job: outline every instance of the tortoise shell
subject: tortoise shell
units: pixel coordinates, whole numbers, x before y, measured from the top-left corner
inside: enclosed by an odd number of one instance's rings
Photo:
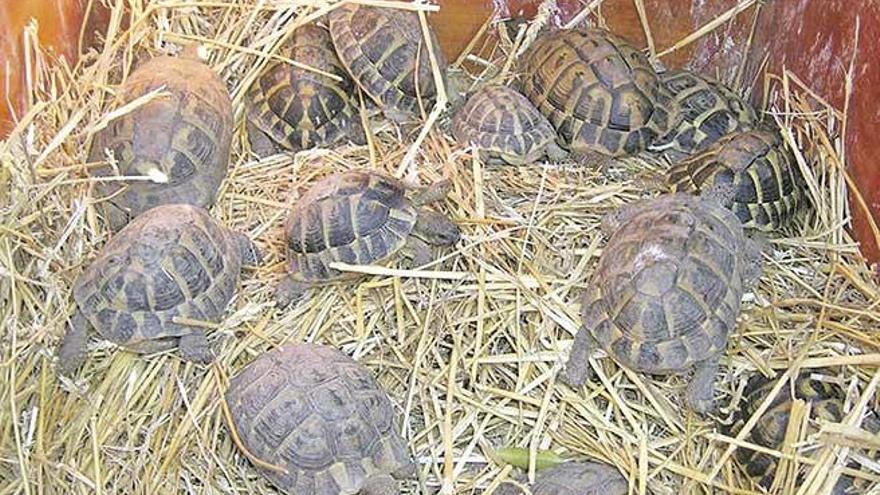
[[[590,28],[566,30],[546,33],[534,42],[525,57],[522,82],[523,93],[550,121],[559,135],[561,145],[575,153],[597,152],[609,156],[636,155],[673,127],[678,118],[678,106],[667,93],[645,56],[620,38],[603,29]]]
[[[793,398],[789,387],[784,387],[751,430],[747,438],[749,442],[772,449],[778,449],[782,447],[788,425],[793,399],[800,399],[810,403],[812,418],[833,422],[840,422],[844,416],[844,401],[845,395],[839,386],[823,381],[813,379],[808,375],[801,375],[795,380]],[[776,457],[749,449],[741,448],[736,451],[737,461],[745,468],[746,472],[765,488],[769,488],[774,478],[778,462]],[[743,407],[738,413],[733,429],[735,434],[751,418],[764,401],[775,385],[775,381],[766,379],[762,376],[756,376],[750,380],[744,393]]]
[[[417,119],[421,114],[421,109],[430,110],[437,95],[431,64],[417,13],[401,9],[376,7],[354,4],[346,4],[333,9],[328,15],[331,36],[340,59],[359,86],[380,106],[387,117],[396,122],[401,123]],[[445,77],[446,63],[434,33],[429,31],[432,45],[440,71]]]
[[[600,259],[582,308],[583,323],[598,344],[617,361],[630,369],[657,374],[682,372],[723,352],[740,310],[746,270],[746,239],[741,225],[733,214],[716,201],[684,194],[662,196],[631,207],[622,225],[613,233]]]
[[[174,317],[185,317],[205,321],[219,321],[236,289],[243,264],[244,258],[245,237],[214,222],[203,208],[185,204],[159,206],[138,216],[107,243],[93,263],[77,278],[73,290],[73,295],[79,310],[102,337],[119,345],[134,350],[145,341],[172,340],[193,332],[195,328],[175,323]]]
[[[363,130],[353,97],[355,85],[336,55],[328,31],[316,24],[308,24],[297,28],[289,42],[287,56],[292,60],[335,76],[341,80],[280,61],[271,61],[248,93],[250,102],[248,113],[252,146],[264,136],[273,144],[289,151],[297,151],[318,146],[328,146],[347,140],[362,144],[365,140]],[[272,145],[257,150],[258,154],[274,151]]]
[[[673,163],[686,158],[705,149],[725,135],[739,131],[750,130],[756,123],[756,116],[752,107],[731,90],[719,82],[711,81],[687,70],[665,72],[662,81],[680,107],[680,121],[668,134],[653,144],[651,149],[660,151]]]
[[[728,135],[701,153],[671,167],[666,178],[674,191],[697,192],[716,184],[732,184],[735,189],[733,210],[745,227],[765,231],[775,230],[792,219],[805,199],[803,179],[783,143],[778,133],[764,130],[754,130]]]
[[[291,211],[286,224],[288,271],[295,280],[313,282],[336,280],[351,276],[329,267],[332,262],[367,264],[379,263],[389,258],[402,248],[415,225],[418,214],[415,208],[406,197],[406,188],[400,181],[380,173],[368,171],[349,171],[328,176],[318,182],[300,198]]]
[[[360,493],[368,479],[376,475],[408,476],[413,468],[406,443],[394,429],[395,411],[387,395],[367,370],[344,354],[323,345],[299,344],[279,348],[261,355],[232,379],[226,397],[237,432],[247,450],[263,461],[284,468],[286,472],[261,468],[261,473],[284,493],[300,495],[330,495]]]
[[[567,462],[540,472],[530,490],[533,495],[626,495],[628,491],[628,483],[616,468],[606,464],[594,462],[578,461],[580,462]],[[504,483],[494,492],[498,495],[521,495],[525,492],[512,483]]]
[[[165,204],[185,203],[208,208],[213,203],[227,171],[233,125],[232,106],[226,87],[218,75],[194,56],[169,57],[161,56],[149,60],[134,71],[125,83],[118,101],[120,107],[154,90],[164,88],[162,95],[113,120],[95,136],[89,154],[89,162],[107,162],[107,152],[115,159],[118,171],[109,165],[93,169],[94,176],[142,176],[150,174],[150,170],[157,170],[167,176],[167,182],[160,183],[144,180],[124,181],[98,181],[97,192],[110,199],[102,203],[105,219],[116,232],[134,217],[154,207]]]
[[[521,94],[515,90],[501,85],[488,85],[472,95],[453,119],[452,130],[453,136],[458,140],[473,146],[487,155],[491,159],[498,159],[513,165],[528,164],[541,158],[547,153],[548,147],[555,147],[556,133],[548,120]]]

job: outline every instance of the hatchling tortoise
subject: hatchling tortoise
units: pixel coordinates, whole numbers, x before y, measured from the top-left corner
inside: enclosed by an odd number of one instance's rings
[[[366,369],[339,351],[322,345],[299,344],[279,348],[261,355],[232,379],[226,395],[234,426],[244,446],[253,456],[280,469],[260,468],[260,472],[283,493],[294,495],[396,495],[400,493],[399,480],[412,477],[414,468],[405,440],[395,430],[395,410],[386,393]]]
[[[120,106],[162,87],[164,94],[112,121],[95,136],[90,151],[89,162],[108,162],[108,153],[117,166],[110,164],[92,170],[94,176],[164,176],[168,181],[160,183],[149,180],[98,181],[97,192],[107,200],[100,203],[105,219],[115,233],[134,217],[149,209],[163,204],[186,203],[208,208],[213,203],[227,171],[233,126],[232,106],[226,87],[218,75],[197,58],[195,47],[188,47],[180,57],[160,56],[148,60],[129,76],[118,99]]]
[[[289,43],[288,58],[337,77],[339,80],[317,72],[278,61],[271,62],[249,91],[248,130],[252,148],[258,155],[268,155],[280,150],[297,151],[318,146],[328,146],[348,140],[360,145],[366,141],[354,97],[355,85],[336,55],[328,31],[314,23],[297,27]]]
[[[673,127],[671,131],[651,145],[650,150],[659,151],[673,163],[686,158],[705,149],[725,135],[735,132],[749,130],[756,125],[756,116],[754,110],[734,92],[719,82],[709,80],[688,70],[679,70],[663,74],[662,81],[680,107],[680,119],[678,125]]]
[[[380,172],[357,170],[333,174],[319,181],[297,201],[286,221],[288,275],[279,285],[276,295],[279,304],[283,307],[298,295],[313,286],[322,285],[353,278],[355,274],[342,272],[330,267],[331,263],[373,264],[385,262],[399,252],[411,258],[416,266],[427,264],[431,259],[430,245],[451,246],[460,239],[460,228],[444,215],[420,207],[445,197],[448,183],[442,182],[418,192],[411,198],[406,197],[407,187],[401,182]]]
[[[104,338],[132,351],[146,353],[165,351],[178,346],[183,359],[205,363],[213,359],[205,334],[200,328],[175,322],[175,318],[182,317],[205,321],[218,321],[235,292],[243,265],[254,265],[260,262],[260,253],[247,237],[215,223],[203,208],[185,204],[159,206],[138,216],[111,239],[103,248],[96,259],[76,280],[72,293],[77,308],[59,351],[60,370],[66,374],[74,372],[84,360],[88,330],[93,328]]]
[[[487,161],[507,163],[513,165],[524,165],[535,161],[546,155],[551,159],[558,160],[564,158],[567,153],[556,144],[556,132],[547,119],[522,94],[506,86],[498,85],[488,85],[472,95],[453,119],[452,130],[453,136],[459,141],[474,146]]]
[[[695,373],[687,389],[687,404],[696,412],[707,413],[712,407],[714,377],[729,334],[735,326],[744,289],[760,277],[760,247],[744,235],[742,225],[722,201],[732,193],[720,186],[699,197],[682,193],[662,196],[633,205],[606,219],[606,228],[613,233],[604,249],[582,307],[583,326],[577,334],[563,378],[574,386],[584,383],[589,371],[588,358],[594,345],[598,344],[618,363],[633,370],[654,374],[683,373],[695,367]]]
[[[423,107],[427,112],[431,109],[437,96],[430,58],[422,32],[420,21],[417,13],[400,9],[377,7],[354,4],[345,4],[334,9],[328,14],[330,33],[340,59],[354,79],[367,95],[377,103],[388,118],[397,123],[405,123],[419,119]],[[441,75],[445,78],[446,63],[434,33],[429,30],[431,42]]]
[[[844,405],[846,396],[842,388],[835,384],[814,378],[809,374],[804,374],[795,379],[793,388],[789,383],[773,398],[769,406],[748,434],[746,440],[753,444],[776,450],[782,449],[794,400],[798,399],[810,403],[811,423],[817,420],[840,423],[845,417]],[[744,392],[742,403],[743,407],[737,413],[735,422],[729,430],[732,435],[736,435],[764,402],[776,384],[776,380],[769,380],[762,376],[756,376],[749,381]],[[742,447],[736,450],[737,461],[756,482],[765,488],[769,489],[775,477],[779,461],[776,457]],[[831,494],[836,495],[868,493],[862,486],[863,482],[843,475],[834,488]],[[876,414],[872,411],[863,421],[862,428],[875,433],[880,429]],[[813,374],[817,372],[834,376],[830,370],[813,370]],[[817,428],[811,428],[807,435],[817,433]]]
[[[606,464],[594,462],[578,461],[580,462],[566,462],[552,468],[540,472],[530,490],[532,495],[626,495],[628,491],[628,483],[618,470]],[[519,483],[505,482],[493,493],[497,495],[524,495],[525,491],[520,488]]]
[[[793,218],[805,199],[803,178],[777,132],[765,130],[754,130],[731,134],[722,138],[703,152],[672,166],[667,175],[668,183],[674,191],[697,192],[717,184],[732,184],[736,190],[732,208],[745,227],[762,231],[772,231],[784,225]]]
[[[589,28],[548,32],[537,38],[525,56],[522,71],[522,92],[549,120],[559,135],[561,145],[576,155],[590,155],[621,156],[638,154],[674,127],[679,117],[678,106],[661,83],[646,57],[622,39],[603,29]]]

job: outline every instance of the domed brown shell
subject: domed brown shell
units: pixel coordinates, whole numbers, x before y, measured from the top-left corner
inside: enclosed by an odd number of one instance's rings
[[[583,323],[598,344],[619,363],[633,370],[658,374],[682,372],[723,352],[739,313],[746,269],[746,241],[742,227],[734,215],[716,201],[685,194],[663,196],[632,206],[604,249],[582,307]]]
[[[459,141],[473,146],[493,159],[498,159],[511,165],[520,165],[534,162],[547,154],[548,147],[555,147],[556,134],[549,122],[522,94],[506,86],[498,85],[490,85],[481,89],[471,96],[466,103],[453,118],[452,129],[453,136]]]
[[[254,263],[257,259],[246,259],[246,248],[253,248],[245,237],[218,224],[202,208],[184,204],[159,206],[140,215],[110,239],[91,265],[77,278],[72,293],[79,310],[102,337],[124,347],[135,349],[145,341],[175,340],[198,329],[176,323],[173,318],[182,317],[205,321],[219,321],[236,290],[243,262]]]
[[[784,440],[794,399],[801,399],[811,404],[812,418],[833,422],[840,422],[844,416],[844,401],[845,395],[839,386],[811,378],[808,373],[798,377],[795,381],[793,398],[788,385],[782,389],[749,433],[747,440],[751,443],[772,449],[780,449]],[[778,462],[776,457],[745,448],[739,448],[736,452],[737,461],[757,482],[766,488],[770,487],[775,475]],[[738,433],[746,422],[751,418],[767,397],[775,385],[775,381],[758,376],[750,380],[744,393],[743,408],[738,412],[736,424],[732,428],[734,434]]]
[[[687,70],[673,70],[663,74],[662,81],[680,107],[680,121],[668,134],[653,144],[651,149],[660,151],[673,163],[704,150],[724,136],[734,132],[749,130],[756,124],[756,115],[750,105],[723,84],[713,81]]]
[[[772,231],[790,222],[805,199],[804,183],[796,164],[785,147],[778,133],[765,130],[753,130],[728,135],[701,153],[672,166],[667,175],[668,182],[674,191],[697,192],[717,184],[731,184],[735,187],[734,211],[745,227],[765,231]]]
[[[148,180],[114,181],[98,181],[97,191],[101,198],[111,198],[101,203],[105,219],[116,232],[134,217],[153,207],[166,204],[185,203],[208,208],[213,203],[227,171],[233,124],[231,101],[223,81],[206,65],[193,56],[170,57],[160,56],[149,60],[130,74],[122,89],[117,108],[163,86],[166,95],[160,96],[112,121],[94,137],[89,156],[89,162],[107,162],[107,150],[115,157],[118,172],[109,165],[93,169],[92,174],[98,177],[115,176],[145,176],[153,168],[168,177],[167,183],[156,183]]]
[[[538,38],[526,54],[522,70],[523,94],[550,120],[560,137],[560,144],[577,154],[595,152],[611,156],[634,155],[644,150],[659,137],[665,135],[677,121],[679,112],[674,100],[670,98],[645,56],[622,39],[599,27],[550,32]]]
[[[265,154],[274,151],[271,146],[261,146],[257,144],[264,137],[277,147],[291,151],[297,151],[318,146],[328,146],[348,140],[361,144],[366,142],[354,99],[355,85],[337,56],[327,30],[315,24],[308,24],[297,28],[293,34],[284,55],[292,60],[335,76],[341,80],[281,61],[271,61],[248,93],[249,97],[248,119],[251,126],[249,130],[252,144],[258,153]]]
[[[299,495],[331,495],[359,493],[368,479],[377,475],[407,476],[413,467],[407,446],[395,429],[395,411],[387,395],[367,370],[344,354],[324,345],[298,344],[279,348],[259,356],[232,379],[226,397],[237,433],[247,450],[261,460],[285,469],[287,473],[261,468],[261,473],[284,493]]]
[[[330,263],[338,261],[355,264],[370,264],[380,262],[390,257],[402,247],[415,224],[418,213],[405,196],[406,188],[400,181],[380,173],[365,171],[350,171],[331,175],[319,181],[299,199],[289,215],[286,225],[288,270],[295,280],[313,282],[345,278],[346,273],[330,268]]]
[[[430,58],[425,42],[417,13],[401,9],[377,7],[354,4],[345,4],[334,9],[328,14],[330,32],[339,57],[359,86],[377,103],[388,118],[399,123],[418,119],[421,114],[420,97],[425,111],[430,111],[437,96]],[[434,33],[429,31],[440,72],[445,78],[446,62]]]
[[[606,464],[594,462],[579,461],[577,462],[567,462],[540,472],[530,490],[533,495],[626,495],[628,491],[628,483],[616,468]],[[523,495],[525,492],[512,483],[504,483],[494,492],[498,495]]]

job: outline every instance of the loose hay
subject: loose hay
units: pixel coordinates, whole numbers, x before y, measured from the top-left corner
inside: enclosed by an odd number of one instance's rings
[[[0,274],[3,360],[0,372],[0,493],[274,493],[235,446],[226,425],[221,398],[229,377],[260,353],[287,342],[312,341],[336,346],[373,369],[400,410],[403,431],[421,467],[408,493],[483,493],[513,473],[493,453],[499,447],[554,450],[566,456],[588,456],[616,464],[631,482],[633,493],[761,493],[731,461],[734,448],[761,448],[721,433],[721,425],[731,424],[747,379],[757,373],[776,379],[780,391],[794,375],[832,366],[835,379],[849,392],[847,420],[805,438],[793,430],[782,452],[771,452],[792,464],[813,466],[803,487],[784,479],[777,494],[813,494],[825,479],[847,472],[880,487],[879,439],[859,427],[866,410],[876,409],[880,359],[880,291],[846,231],[848,182],[839,147],[843,113],[817,98],[790,73],[768,78],[767,117],[779,121],[807,178],[815,210],[785,237],[774,239],[761,283],[750,296],[717,378],[717,420],[703,420],[679,408],[685,382],[681,377],[649,377],[621,369],[605,357],[592,360],[596,376],[584,390],[573,390],[556,381],[579,323],[577,297],[588,281],[603,242],[598,230],[600,215],[647,194],[641,179],[659,174],[665,166],[647,156],[617,162],[608,175],[575,166],[485,167],[434,126],[417,149],[385,123],[373,122],[371,145],[276,156],[258,161],[249,156],[242,126],[242,95],[278,44],[298,25],[332,8],[324,2],[121,0],[114,4],[105,44],[72,67],[38,50],[34,26],[26,33],[30,108],[7,141],[1,143]],[[75,383],[55,376],[54,352],[72,311],[71,283],[108,237],[96,215],[85,159],[91,136],[107,123],[113,92],[135,61],[192,41],[203,43],[231,89],[239,126],[229,175],[213,213],[219,220],[251,235],[268,254],[268,264],[247,276],[223,323],[209,326],[210,339],[221,347],[216,364],[204,368],[182,361],[173,353],[144,358],[92,341],[90,357]],[[461,246],[422,271],[353,267],[376,275],[358,285],[320,289],[306,303],[285,311],[275,310],[270,291],[282,274],[282,222],[288,207],[318,176],[361,166],[397,171],[412,157],[423,183],[449,176],[455,187],[445,206],[466,232]],[[512,58],[534,38],[533,28],[510,35],[505,24],[486,25],[485,34],[501,31],[499,47],[489,51],[476,39],[461,64],[483,72],[481,81],[507,79],[515,68]],[[689,43],[755,3],[746,1],[660,55]],[[595,20],[600,0],[587,4],[584,19]]]

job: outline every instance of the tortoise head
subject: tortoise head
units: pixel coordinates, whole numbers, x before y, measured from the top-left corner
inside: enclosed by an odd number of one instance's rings
[[[445,246],[450,246],[456,244],[461,236],[460,228],[446,216],[440,213],[425,209],[419,209],[417,219],[412,232],[412,235],[432,245]]]

